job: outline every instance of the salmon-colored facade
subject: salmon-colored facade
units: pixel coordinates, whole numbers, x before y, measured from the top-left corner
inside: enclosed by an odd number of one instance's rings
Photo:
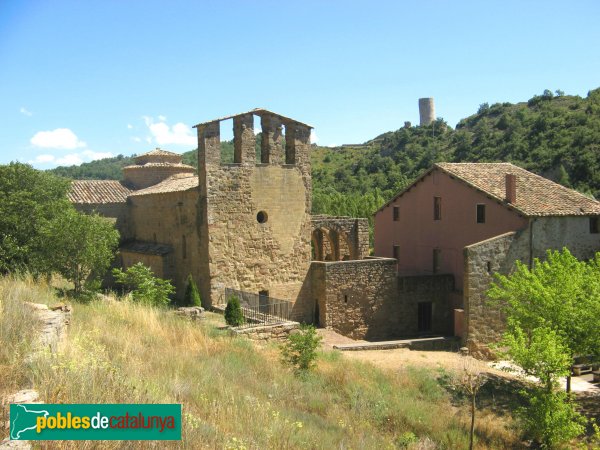
[[[529,221],[516,211],[500,203],[495,199],[459,180],[438,168],[434,168],[402,194],[397,197],[375,214],[375,256],[397,258],[399,275],[453,274],[455,279],[455,289],[462,291],[464,266],[463,251],[465,246],[508,232],[525,228]]]

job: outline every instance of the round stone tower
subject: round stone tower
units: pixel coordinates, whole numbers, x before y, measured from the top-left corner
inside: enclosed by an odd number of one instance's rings
[[[431,97],[427,98],[420,98],[419,101],[420,125],[425,126],[431,124],[435,119],[435,114],[434,99]]]
[[[194,167],[182,163],[182,156],[159,148],[141,155],[134,158],[135,165],[128,166],[123,168],[124,178],[124,184],[135,190],[142,189],[156,184],[174,175],[183,174],[188,174],[192,175],[195,171]]]

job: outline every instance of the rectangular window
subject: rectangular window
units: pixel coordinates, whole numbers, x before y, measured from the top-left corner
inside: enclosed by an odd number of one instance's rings
[[[589,225],[590,233],[593,234],[597,234],[600,232],[599,225],[599,217],[595,216],[597,217],[590,217],[589,220]]]
[[[441,207],[441,197],[434,197],[434,220],[441,220],[441,212],[442,214]]]
[[[393,258],[397,259],[398,260],[400,255],[400,251],[399,253],[400,248],[399,245],[394,245],[393,248]]]
[[[476,219],[477,223],[485,223],[486,219],[486,205],[482,204],[477,204],[476,207]]]
[[[399,219],[399,208],[398,206],[394,206],[393,209],[393,221],[398,221]]]
[[[434,275],[435,274],[439,273],[440,269],[441,259],[441,249],[437,248],[436,248],[434,249],[433,250],[433,262],[432,267]]]

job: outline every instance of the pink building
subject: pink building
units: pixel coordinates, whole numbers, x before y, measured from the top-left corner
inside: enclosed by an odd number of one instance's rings
[[[455,290],[448,300],[448,309],[465,307],[468,328],[468,289],[469,277],[467,261],[468,247],[511,232],[528,239],[528,244],[519,246],[519,259],[526,261],[536,257],[543,257],[547,249],[567,247],[580,258],[587,258],[600,248],[599,223],[600,203],[572,190],[509,163],[440,163],[435,165],[411,185],[379,209],[375,215],[375,256],[397,258],[397,268],[399,276],[442,274],[453,274]],[[486,274],[509,267],[492,251],[483,262]]]

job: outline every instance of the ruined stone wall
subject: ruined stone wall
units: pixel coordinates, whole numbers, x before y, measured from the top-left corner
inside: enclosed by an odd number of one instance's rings
[[[218,121],[198,126],[199,146],[199,184],[200,188],[199,211],[200,241],[205,244],[208,257],[200,260],[203,284],[199,286],[203,296],[213,303],[218,303],[226,287],[252,292],[268,291],[269,296],[297,302],[304,297],[309,306],[310,287],[307,278],[311,257],[311,233],[310,212],[311,208],[310,147],[310,128],[291,123],[286,125],[286,157],[284,157],[280,133],[270,133],[267,140],[272,145],[263,157],[268,163],[256,164],[254,131],[252,114],[234,117],[234,158],[238,163],[225,165],[220,162],[220,133]],[[295,164],[282,164],[290,161],[291,155]]]
[[[338,217],[322,215],[316,215],[311,218],[315,243],[318,247],[315,252],[319,260],[339,260],[362,259],[369,255],[369,230],[368,219],[363,218]],[[325,234],[328,233],[329,237],[325,236],[321,237],[319,233]]]
[[[197,283],[201,282],[199,271],[199,262],[202,258],[206,258],[206,253],[202,254],[197,228],[196,211],[198,195],[197,190],[182,191],[130,197],[131,207],[131,219],[134,226],[133,240],[171,245],[174,251],[165,258],[164,278],[171,278],[177,290],[177,296],[183,296],[186,285],[187,276],[191,273]],[[146,256],[137,253],[127,256],[129,262],[136,258],[141,262],[145,263],[160,264],[155,261],[157,257],[152,255]]]

